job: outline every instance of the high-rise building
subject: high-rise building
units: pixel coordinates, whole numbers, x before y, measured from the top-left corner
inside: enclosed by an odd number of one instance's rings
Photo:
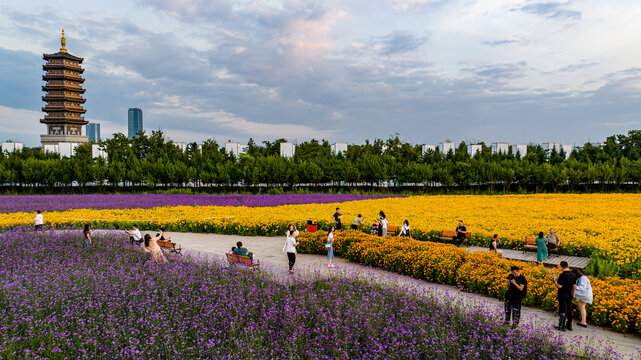
[[[136,136],[137,132],[143,129],[143,111],[139,108],[128,108],[128,138],[131,139]]]
[[[96,142],[96,143],[100,142],[100,124],[98,123],[88,123],[86,126],[86,135],[88,136],[89,142]]]
[[[83,71],[81,64],[84,59],[69,54],[65,48],[66,42],[63,28],[61,40],[61,47],[59,52],[51,54],[43,54],[43,59],[48,62],[42,67],[46,72],[42,79],[47,82],[41,89],[47,93],[41,99],[47,103],[42,109],[45,114],[44,118],[39,121],[47,125],[47,134],[41,135],[41,141],[44,150],[46,145],[57,145],[61,143],[88,143],[88,136],[82,136],[82,126],[88,123],[82,115],[87,111],[82,107],[86,100],[82,97],[85,91],[82,87],[84,80],[82,76]]]

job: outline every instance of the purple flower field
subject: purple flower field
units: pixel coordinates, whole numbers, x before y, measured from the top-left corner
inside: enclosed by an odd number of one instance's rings
[[[285,280],[252,271],[228,269],[214,263],[187,257],[164,264],[149,262],[149,255],[125,245],[125,240],[116,233],[96,235],[91,250],[85,251],[79,230],[52,234],[16,228],[0,235],[3,246],[0,252],[0,358],[92,358],[179,359],[183,358],[252,359],[264,358],[287,359],[571,359],[580,357],[568,353],[561,341],[532,329],[511,329],[501,326],[496,314],[479,308],[462,311],[425,298],[408,295],[402,290],[367,284],[347,278],[317,279],[294,276]],[[615,353],[604,356],[589,348],[581,355],[590,358],[615,358]]]
[[[293,204],[316,203],[330,203],[390,197],[395,196],[379,195],[325,194],[240,195],[208,195],[160,194],[122,194],[118,195],[16,195],[0,196],[0,213],[47,211],[63,211],[71,209],[91,208],[96,209],[115,209],[148,208],[163,206],[234,206],[263,207]]]

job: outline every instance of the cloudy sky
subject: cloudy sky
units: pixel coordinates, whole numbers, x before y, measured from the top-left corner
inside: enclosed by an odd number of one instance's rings
[[[41,117],[42,53],[58,52],[61,27],[65,28],[69,53],[84,58],[87,119],[102,123],[102,138],[118,131],[125,133],[128,107],[143,108],[145,129],[163,129],[174,141],[233,140],[244,142],[251,137],[259,141],[283,137],[295,142],[317,138],[354,143],[400,134],[401,139],[415,143],[437,143],[444,140],[524,143],[552,141],[579,144],[641,127],[641,2],[618,0],[537,1],[533,0],[334,0],[312,1],[286,0],[154,0],[68,1],[10,0],[0,4],[0,137],[36,146],[46,127],[38,122]]]

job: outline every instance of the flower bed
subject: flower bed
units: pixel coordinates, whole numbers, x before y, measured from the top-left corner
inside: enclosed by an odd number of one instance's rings
[[[176,194],[118,194],[114,195],[32,195],[0,196],[0,213],[47,211],[63,211],[74,209],[144,209],[167,206],[221,206],[270,207],[291,204],[312,204],[337,203],[351,201],[392,197],[397,197],[397,195],[366,195],[344,194],[297,194],[255,195],[244,194],[234,195],[198,195]]]
[[[326,229],[337,206],[342,210],[344,223],[347,227],[358,213],[363,214],[368,227],[381,209],[385,211],[391,225],[400,226],[403,220],[409,219],[415,237],[424,240],[436,238],[440,230],[454,230],[459,219],[465,220],[468,231],[473,232],[472,245],[488,246],[490,237],[496,232],[503,240],[503,246],[509,248],[521,248],[525,237],[534,235],[554,227],[561,236],[563,254],[583,256],[598,256],[615,261],[619,264],[634,264],[641,269],[641,233],[633,219],[641,218],[641,207],[629,205],[641,202],[641,194],[592,194],[586,195],[558,194],[542,195],[471,196],[419,196],[407,198],[390,198],[320,204],[301,204],[270,207],[204,206],[178,206],[147,209],[107,209],[101,210],[83,209],[45,213],[45,221],[51,225],[91,223],[104,228],[121,228],[136,223],[144,229],[154,229],[161,227],[177,231],[210,232],[225,234],[256,235],[281,235],[287,223],[292,222],[302,228],[308,219],[318,220],[321,228]],[[34,213],[0,214],[0,226],[33,223]],[[640,277],[641,271],[635,270]]]
[[[530,305],[537,305],[549,310],[555,309],[558,305],[556,298],[557,291],[552,281],[551,271],[539,265],[501,258],[492,253],[486,252],[469,253],[465,250],[450,245],[393,237],[383,238],[354,231],[343,231],[336,234],[335,253],[351,261],[388,270],[433,282],[462,286],[470,290],[501,299],[507,289],[505,279],[512,265],[518,265],[528,280],[528,292],[523,304]],[[588,305],[588,320],[600,326],[610,326],[617,332],[641,332],[641,281],[611,278],[591,279],[594,295],[594,305]],[[301,252],[323,254],[327,233],[320,231],[316,233],[302,233],[298,238],[300,244],[297,249]],[[553,270],[559,275],[561,269]]]
[[[95,236],[92,250],[84,251],[80,232],[65,232],[51,235],[14,229],[0,235],[3,247],[0,257],[0,358],[109,358],[164,359],[205,358],[243,359],[254,358],[321,359],[479,359],[534,359],[617,358],[611,351],[601,355],[595,349],[583,348],[584,353],[574,355],[567,352],[561,341],[544,332],[506,328],[500,325],[500,319],[482,309],[460,310],[426,299],[408,295],[399,290],[338,278],[328,280],[292,278],[284,284],[267,276],[247,271],[226,269],[194,259],[178,260],[162,265],[151,263],[147,254],[132,250],[116,234]]]

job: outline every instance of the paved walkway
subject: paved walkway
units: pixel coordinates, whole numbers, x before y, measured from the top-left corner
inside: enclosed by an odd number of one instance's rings
[[[321,255],[298,254],[296,266],[297,276],[302,276],[306,271],[325,276],[338,273],[365,278],[372,282],[385,283],[410,288],[434,295],[442,300],[455,303],[459,306],[495,306],[498,317],[502,310],[503,304],[499,300],[478,294],[464,292],[454,286],[439,285],[392,273],[379,269],[348,262],[340,257],[333,260],[337,268],[327,269],[327,259]],[[254,252],[255,256],[268,270],[284,274],[287,270],[287,257],[282,251],[284,239],[280,237],[251,237],[247,236],[168,232],[164,234],[170,237],[186,250],[193,250],[222,257],[238,241],[242,241],[244,246]],[[601,328],[590,326],[586,329],[575,326],[574,331],[563,334],[574,346],[589,345],[594,347],[610,345],[627,359],[641,359],[641,337],[617,333]],[[522,326],[529,326],[536,329],[549,328],[559,321],[551,312],[531,307],[522,307]],[[555,336],[559,332],[551,331]]]
[[[589,258],[572,256],[551,254],[547,260],[543,261],[544,266],[555,267],[559,265],[561,261],[566,261],[571,268],[576,268],[583,269],[588,266],[590,260]],[[501,255],[505,258],[529,262],[537,262],[537,257],[536,252],[529,251],[523,252],[522,250],[500,249],[504,253]],[[488,251],[487,247],[470,246],[465,248],[469,251]]]

